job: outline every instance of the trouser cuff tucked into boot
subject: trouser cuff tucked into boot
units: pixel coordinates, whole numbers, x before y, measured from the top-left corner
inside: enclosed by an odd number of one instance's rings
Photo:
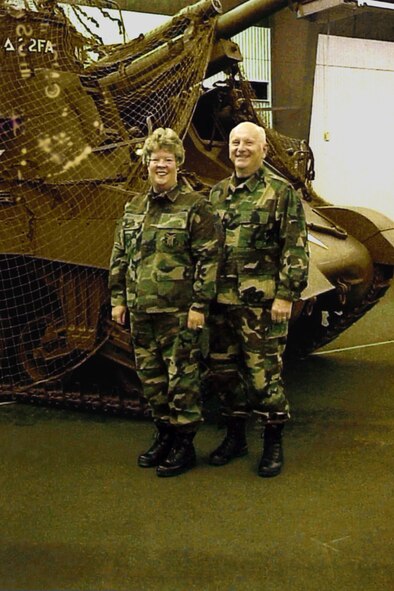
[[[138,466],[145,468],[154,467],[158,466],[167,456],[172,446],[175,435],[175,428],[167,422],[159,420],[155,420],[156,430],[153,443],[149,449],[138,457]]]
[[[284,460],[283,456],[282,441],[282,436],[284,425],[283,424],[268,424],[266,425],[262,435],[264,442],[262,458],[261,458],[258,469],[258,475],[262,477],[272,477],[276,476],[281,472]]]
[[[196,462],[196,454],[193,442],[196,432],[179,430],[175,430],[175,435],[172,446],[166,458],[158,466],[156,472],[159,477],[169,477],[178,475],[195,466]]]
[[[209,456],[209,463],[212,465],[219,466],[224,465],[231,461],[234,458],[243,456],[248,453],[248,447],[246,439],[246,416],[226,416],[227,433],[223,441]]]

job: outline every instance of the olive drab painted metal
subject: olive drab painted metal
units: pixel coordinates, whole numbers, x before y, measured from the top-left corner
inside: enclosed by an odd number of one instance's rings
[[[230,36],[288,5],[287,0],[250,0],[223,15],[218,0],[204,0],[181,11],[161,27],[126,43],[106,47],[88,25],[79,33],[58,3],[29,1],[28,7],[0,0],[0,277],[0,396],[9,393],[34,400],[124,412],[142,407],[134,404],[139,385],[135,377],[128,329],[111,323],[107,278],[116,221],[121,218],[126,203],[148,188],[147,176],[139,154],[145,138],[154,127],[173,127],[184,140],[187,160],[180,176],[192,189],[206,193],[232,171],[227,155],[228,133],[234,125],[245,119],[263,124],[254,106],[253,88],[236,69],[242,57]],[[376,303],[389,287],[394,267],[394,223],[371,210],[333,206],[314,194],[310,184],[313,177],[313,154],[306,143],[266,130],[270,150],[265,165],[291,183],[302,199],[307,221],[311,258],[308,284],[294,307],[287,350],[302,356],[336,337]],[[229,73],[226,81],[202,93],[202,82],[209,74],[224,68]]]

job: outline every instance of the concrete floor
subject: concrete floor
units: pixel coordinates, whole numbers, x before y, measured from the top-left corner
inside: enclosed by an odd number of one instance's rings
[[[250,424],[250,455],[218,469],[207,465],[207,455],[223,435],[214,425],[204,425],[196,440],[199,459],[197,468],[174,479],[158,479],[154,471],[138,469],[135,458],[151,439],[150,423],[20,405],[0,406],[0,488],[0,590],[229,591],[388,591],[394,589],[394,478],[394,328],[394,291],[348,332],[318,354],[286,368],[288,390],[293,409],[293,420],[287,429],[285,443],[286,466],[281,476],[268,480],[258,478],[255,471],[260,452],[259,432]]]

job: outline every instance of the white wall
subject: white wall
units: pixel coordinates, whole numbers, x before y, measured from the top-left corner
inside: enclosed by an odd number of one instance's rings
[[[316,158],[316,179],[313,186],[321,196],[335,204],[370,207],[394,219],[394,43],[359,39],[319,35],[312,113],[310,143]]]

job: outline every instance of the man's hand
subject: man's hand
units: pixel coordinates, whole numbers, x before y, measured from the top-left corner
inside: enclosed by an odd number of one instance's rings
[[[287,322],[290,318],[292,309],[292,303],[293,302],[277,298],[273,302],[271,309],[271,318],[273,323]]]
[[[196,330],[203,328],[203,327],[205,323],[205,318],[204,314],[195,310],[191,309],[190,309],[188,313],[187,326],[189,329]]]
[[[112,312],[111,317],[112,315],[112,320],[121,325],[124,325],[126,320],[126,315],[127,307],[123,305],[117,305],[112,308]]]

